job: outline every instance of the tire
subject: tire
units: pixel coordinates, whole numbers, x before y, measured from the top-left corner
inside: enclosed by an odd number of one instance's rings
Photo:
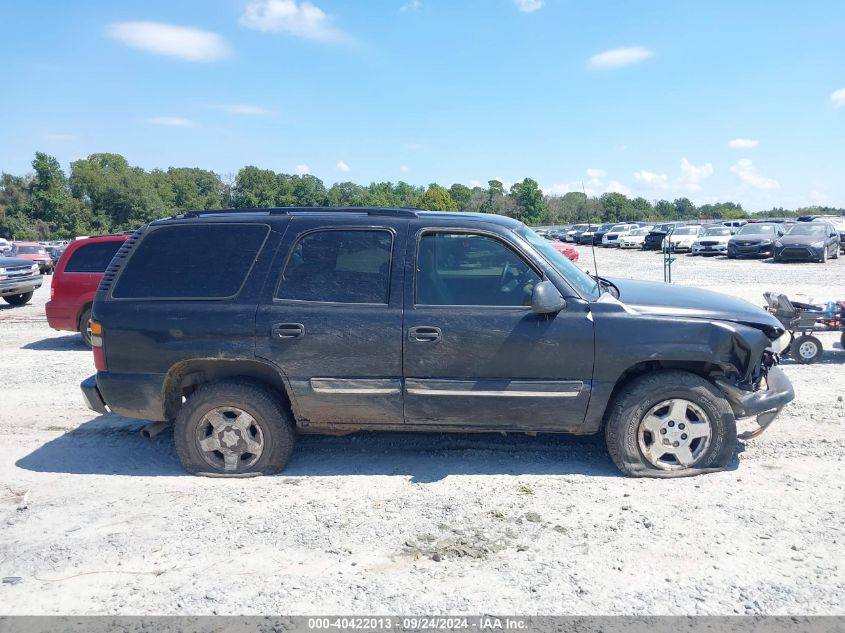
[[[840,337],[840,344],[844,350],[845,348],[845,332],[844,330]]]
[[[734,254],[728,253],[727,257],[729,258],[727,259],[736,259],[736,255]]]
[[[817,361],[823,352],[823,348],[821,342],[816,337],[809,335],[802,335],[794,340],[790,348],[790,357],[800,364],[811,364]]]
[[[174,438],[177,455],[184,468],[194,475],[218,477],[243,477],[276,474],[285,467],[293,451],[296,435],[293,422],[280,396],[259,383],[246,378],[224,380],[204,384],[188,397],[176,418],[174,426]],[[219,422],[216,426],[207,418],[208,414]],[[250,442],[256,447],[260,444],[260,452],[251,447]],[[206,442],[205,449],[200,442]]]
[[[30,301],[34,293],[31,290],[30,292],[21,294],[11,295],[4,296],[3,299],[9,304],[15,306],[20,306],[24,305]]]
[[[828,253],[827,252],[827,247],[823,248],[818,260],[818,262],[823,264],[827,262]]]
[[[610,405],[605,417],[605,436],[609,454],[620,471],[629,476],[662,478],[688,476],[722,470],[733,457],[737,437],[736,424],[732,408],[715,386],[698,375],[683,371],[658,371],[641,376],[622,387]],[[689,458],[685,464],[667,453],[658,454],[664,443],[673,439],[685,443]],[[661,443],[658,433],[651,434],[645,427],[659,418],[660,433],[666,432]],[[699,436],[690,438],[681,432],[694,429]],[[677,401],[684,414],[672,407]],[[674,442],[664,450],[673,451]]]
[[[89,349],[92,347],[91,340],[90,324],[92,313],[92,309],[90,305],[85,307],[85,308],[80,315],[78,322],[78,330],[84,343]]]

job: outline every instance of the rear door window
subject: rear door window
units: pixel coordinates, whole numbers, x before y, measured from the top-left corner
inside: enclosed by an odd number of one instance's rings
[[[119,277],[112,296],[118,298],[192,299],[224,299],[237,295],[260,252],[269,233],[269,226],[262,224],[219,223],[221,224],[174,225],[158,228],[148,233],[136,248]]]
[[[113,240],[111,241],[96,242],[80,246],[72,254],[65,267],[65,272],[72,273],[103,273],[115,254],[122,244],[123,241]]]
[[[387,304],[393,240],[393,234],[386,230],[350,230],[330,229],[308,233],[299,239],[292,249],[275,297],[281,299],[318,302],[367,304]]]

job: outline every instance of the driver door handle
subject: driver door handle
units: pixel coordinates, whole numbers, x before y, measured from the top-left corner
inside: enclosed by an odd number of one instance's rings
[[[409,329],[409,339],[418,342],[437,342],[441,340],[442,336],[442,332],[440,328],[431,326],[417,326]]]
[[[276,339],[290,339],[302,337],[305,333],[305,328],[303,324],[297,323],[274,323],[271,329],[272,337]]]

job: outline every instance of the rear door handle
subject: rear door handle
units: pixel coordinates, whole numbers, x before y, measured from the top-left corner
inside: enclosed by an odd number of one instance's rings
[[[290,339],[302,337],[305,333],[305,328],[303,324],[295,323],[277,323],[273,325],[271,330],[273,338],[280,339]]]
[[[441,340],[442,336],[441,328],[429,326],[417,326],[409,329],[409,339],[413,341],[422,342],[437,342]]]

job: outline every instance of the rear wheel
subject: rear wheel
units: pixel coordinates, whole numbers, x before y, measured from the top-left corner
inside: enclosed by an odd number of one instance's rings
[[[713,385],[698,375],[681,371],[660,371],[641,376],[622,388],[609,408],[605,424],[606,440],[610,456],[621,471],[629,476],[660,477],[673,477],[693,475],[722,469],[732,457],[736,441],[736,424],[730,405]]]
[[[3,299],[9,304],[15,306],[20,306],[24,305],[30,301],[34,293],[33,292],[29,292],[20,294],[4,296]]]
[[[802,364],[810,364],[816,362],[823,352],[823,348],[821,342],[816,337],[808,335],[802,335],[794,340],[790,349],[790,355],[793,359]]]
[[[90,348],[92,347],[91,340],[91,327],[92,313],[91,306],[87,306],[82,312],[79,318],[78,325],[78,329],[81,335],[82,339],[86,346]]]
[[[193,474],[223,477],[240,477],[273,474],[282,470],[290,458],[295,442],[294,425],[280,397],[260,384],[246,379],[230,379],[203,385],[187,398],[175,421],[174,437],[177,454],[184,468]]]

